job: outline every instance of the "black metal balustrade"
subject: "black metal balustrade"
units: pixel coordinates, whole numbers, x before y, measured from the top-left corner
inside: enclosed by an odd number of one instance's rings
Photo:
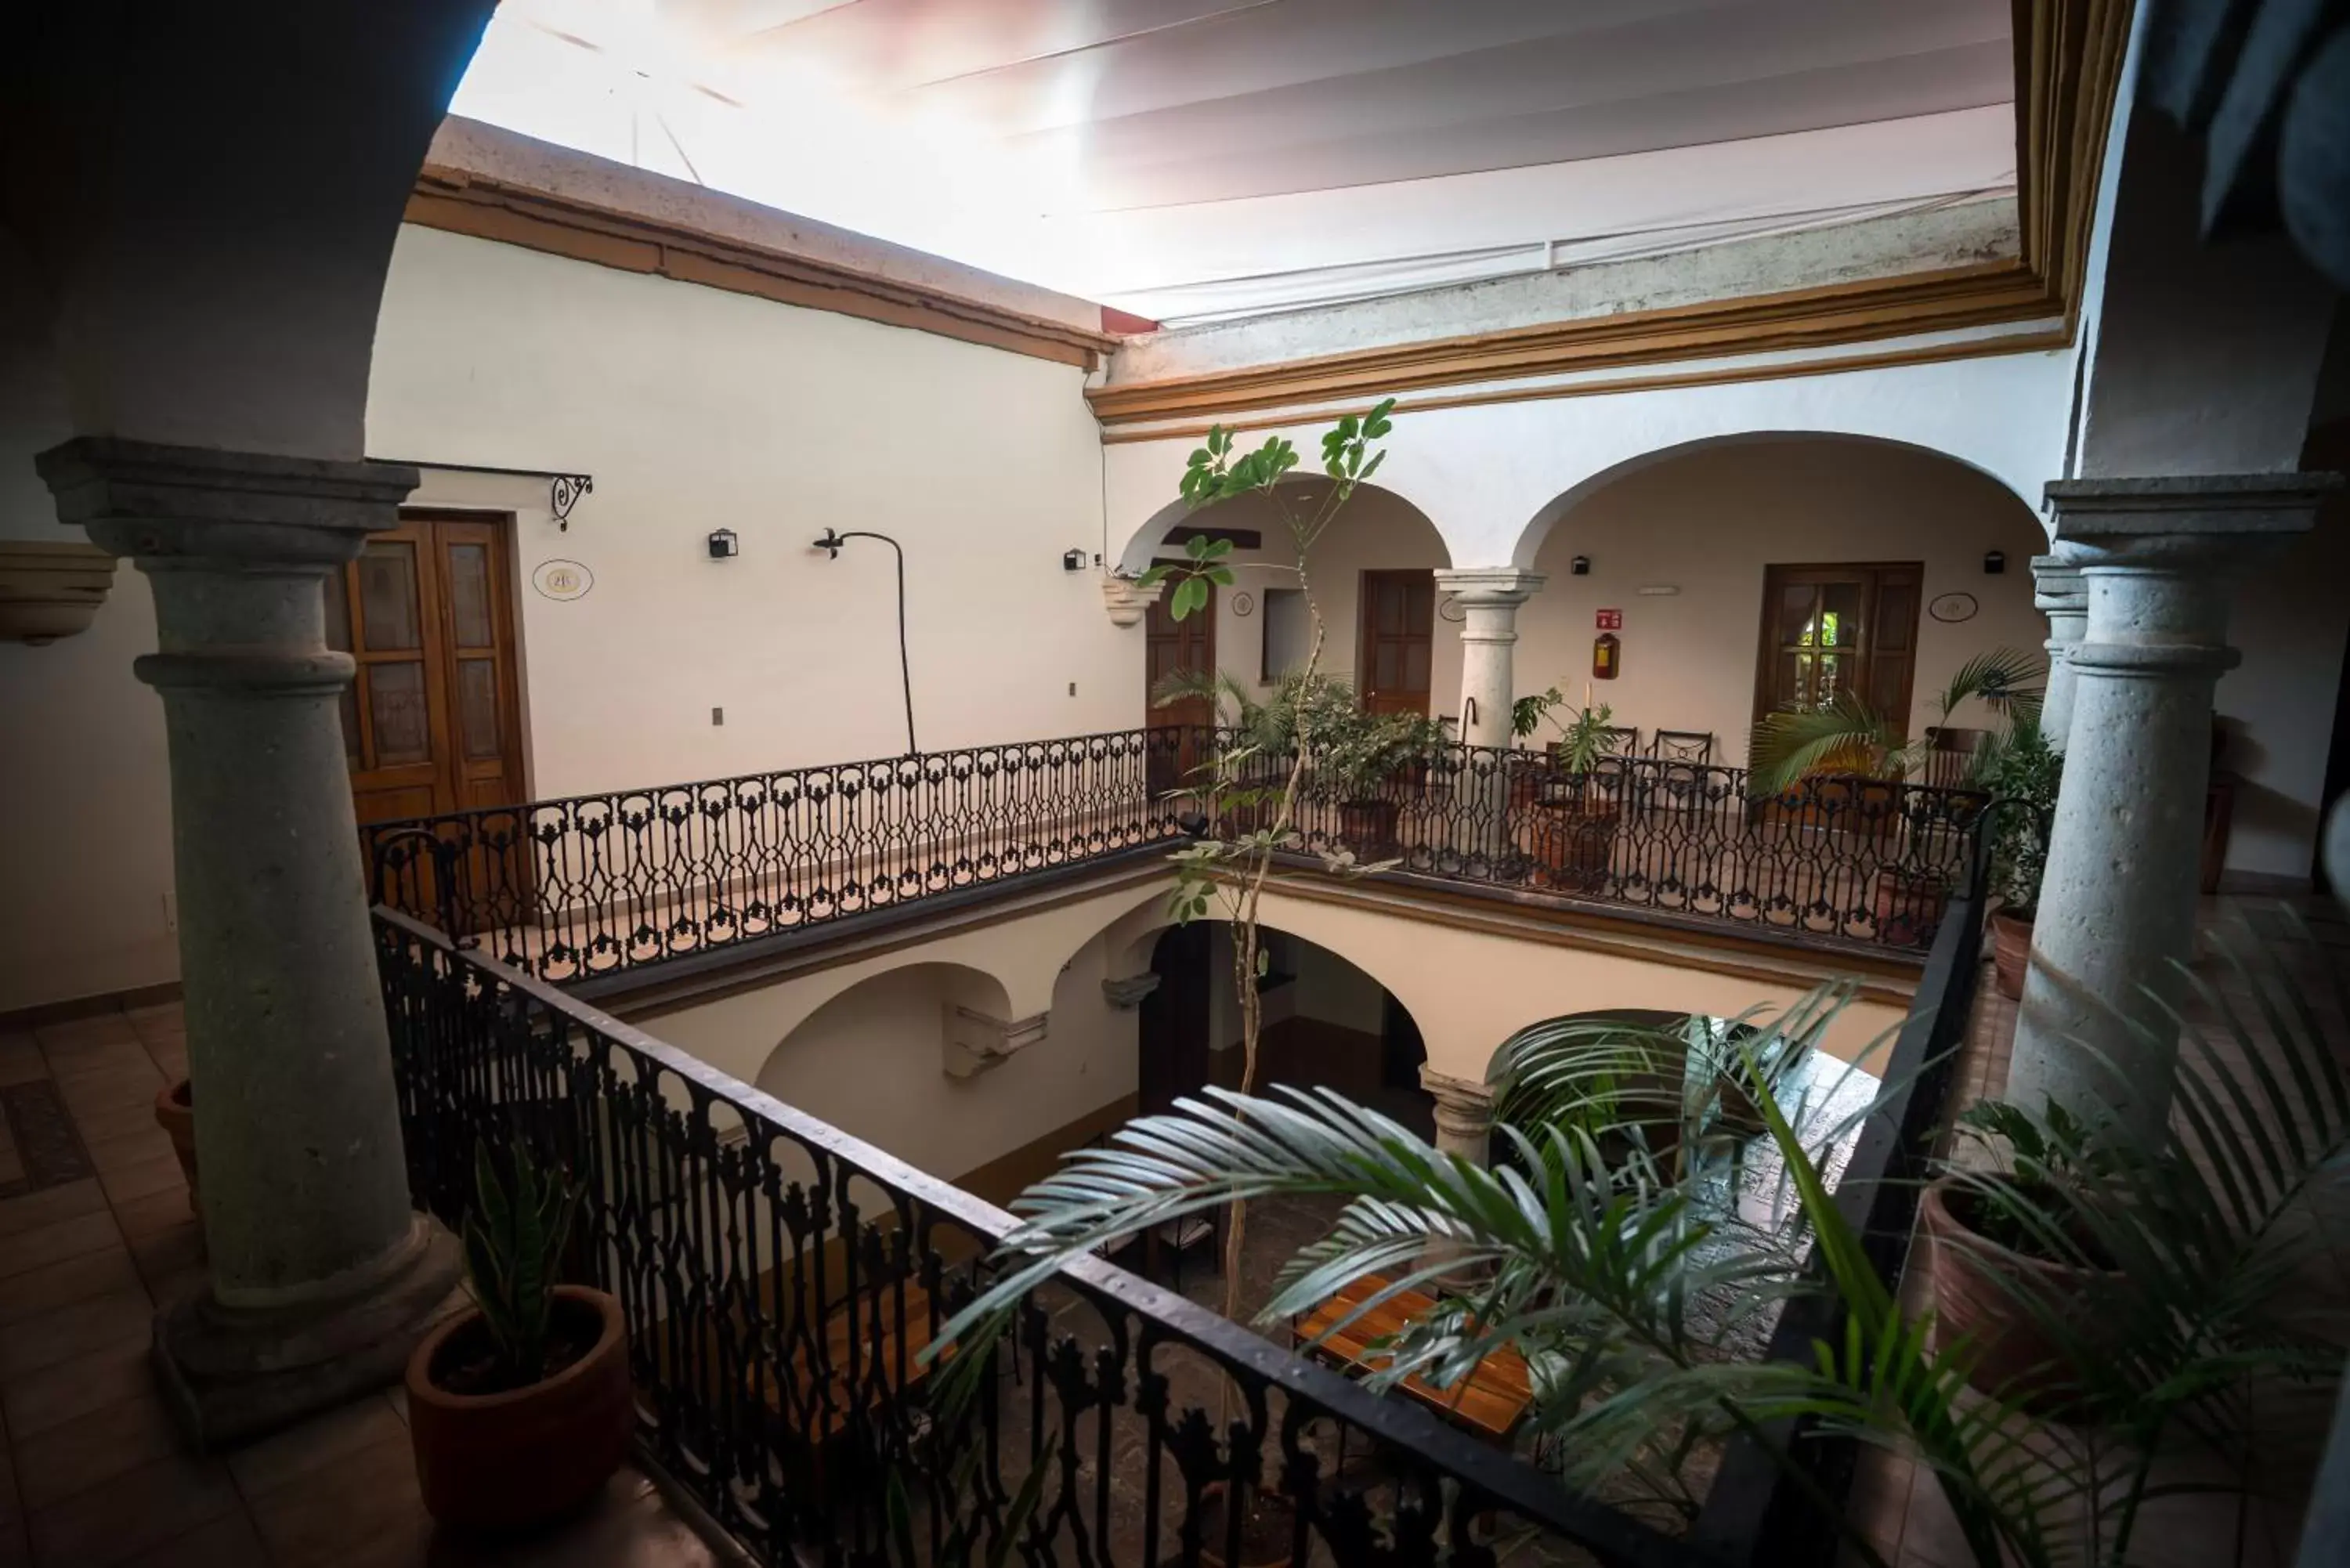
[[[953,1345],[950,1356],[986,1355],[973,1398],[953,1410],[936,1399],[920,1353],[974,1287],[1012,1218],[397,912],[379,909],[376,926],[413,1189],[418,1201],[454,1225],[463,1219],[475,1144],[520,1139],[570,1171],[585,1194],[572,1272],[621,1300],[649,1457],[764,1563],[914,1565],[898,1544],[890,1498],[900,1497],[918,1559],[946,1564],[956,1531],[985,1562],[1014,1528],[1025,1478],[1043,1469],[1037,1504],[1013,1542],[1029,1568],[1130,1568],[1242,1562],[1242,1510],[1221,1500],[1274,1495],[1289,1504],[1290,1561],[1377,1568],[1552,1562],[1695,1568],[1719,1559],[1563,1488],[1531,1466],[1274,1346],[1210,1312],[1102,1262],[1081,1259],[1033,1293],[1003,1344]]]
[[[1402,871],[1776,929],[1807,939],[1922,951],[1931,946],[1952,899],[1967,891],[1989,797],[1979,792],[1849,777],[1808,778],[1780,795],[1754,795],[1747,770],[1658,757],[1607,755],[1586,774],[1571,774],[1546,753],[1454,745],[1440,748],[1372,785],[1342,785],[1309,773],[1294,823],[1306,853],[1347,850],[1363,861],[1397,860]],[[1241,799],[1218,813],[1212,830],[1231,835],[1270,820],[1271,804],[1247,799],[1249,789],[1278,786],[1289,760],[1263,754],[1243,764]]]
[[[1183,731],[1140,730],[925,753],[493,807],[362,827],[376,900],[433,922],[544,978],[577,981],[1092,860],[1177,836],[1178,804],[1166,796],[1185,765]]]

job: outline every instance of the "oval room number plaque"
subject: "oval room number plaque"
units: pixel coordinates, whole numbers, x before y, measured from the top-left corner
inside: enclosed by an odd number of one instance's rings
[[[542,596],[553,600],[563,601],[577,599],[588,592],[594,582],[592,574],[583,563],[565,559],[551,559],[542,563],[533,574],[533,585]]]
[[[1929,605],[1929,613],[1937,622],[1960,623],[1971,619],[1978,613],[1979,604],[1973,596],[1961,592],[1953,592],[1938,597]]]

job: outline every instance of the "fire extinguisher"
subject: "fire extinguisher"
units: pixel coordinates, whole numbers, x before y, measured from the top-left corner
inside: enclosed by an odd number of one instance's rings
[[[1617,678],[1620,668],[1620,645],[1618,638],[1612,632],[1599,634],[1595,639],[1593,654],[1592,674],[1595,679],[1610,680]]]

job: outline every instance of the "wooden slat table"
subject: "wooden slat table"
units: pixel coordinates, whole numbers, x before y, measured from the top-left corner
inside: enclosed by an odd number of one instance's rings
[[[1296,1324],[1295,1331],[1299,1346],[1347,1372],[1376,1372],[1392,1358],[1371,1347],[1436,1307],[1436,1300],[1419,1291],[1401,1291],[1335,1333],[1327,1332],[1364,1302],[1388,1287],[1389,1281],[1375,1275],[1357,1280],[1321,1303]],[[1505,1441],[1532,1406],[1529,1367],[1516,1350],[1504,1346],[1487,1355],[1469,1375],[1450,1388],[1440,1387],[1414,1373],[1397,1386],[1487,1440]]]
[[[912,1393],[927,1381],[933,1366],[919,1358],[932,1341],[930,1298],[920,1284],[910,1279],[903,1283],[903,1334],[899,1334],[895,1283],[880,1286],[882,1331],[878,1340],[873,1334],[872,1292],[837,1303],[824,1319],[826,1364],[836,1375],[850,1368],[852,1312],[855,1317],[858,1386],[834,1389],[832,1404],[811,1408],[817,1397],[818,1369],[795,1355],[787,1366],[798,1414],[785,1415],[779,1390],[769,1381],[759,1390],[762,1401],[783,1425],[819,1449],[839,1434],[855,1410]],[[898,1384],[901,1347],[905,1381]]]

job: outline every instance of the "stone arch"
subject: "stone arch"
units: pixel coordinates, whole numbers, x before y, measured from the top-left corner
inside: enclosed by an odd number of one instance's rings
[[[2020,513],[2035,518],[2034,498],[2019,491],[2007,477],[1966,456],[1917,441],[1856,431],[1787,428],[1746,430],[1701,436],[1638,452],[1589,473],[1565,488],[1536,510],[1521,529],[1511,549],[1512,564],[1523,568],[1533,567],[1552,530],[1585,502],[1618,483],[1642,472],[1710,451],[1794,441],[1840,442],[1899,451],[1950,464],[1980,475],[2014,497]]]
[[[1115,565],[1122,575],[1139,575],[1162,554],[1180,553],[1184,524],[1258,530],[1266,535],[1268,553],[1286,561],[1285,547],[1275,541],[1280,517],[1272,502],[1254,494],[1226,501],[1206,510],[1195,510],[1179,497],[1148,513],[1118,543]],[[1402,491],[1381,483],[1360,485],[1334,527],[1344,531],[1357,516],[1369,515],[1369,526],[1406,527],[1412,520],[1423,524],[1435,542],[1443,566],[1452,564],[1451,545],[1428,508]],[[1292,507],[1310,506],[1330,482],[1318,472],[1295,474],[1282,483]]]
[[[847,1013],[871,1007],[879,999],[895,999],[906,1023],[920,1023],[922,1027],[880,1027],[870,1032],[871,1048],[880,1053],[907,1052],[906,1066],[936,1072],[943,1043],[953,1033],[950,1020],[955,1011],[1014,1027],[1035,1018],[1040,1029],[1045,1012],[1021,1015],[1011,990],[999,976],[965,963],[931,959],[874,970],[852,968],[809,977],[789,999],[790,1011],[772,1021],[782,1028],[753,1076],[756,1085],[783,1098],[795,1040],[816,1038]],[[884,1074],[884,1064],[876,1061],[869,1070]]]

